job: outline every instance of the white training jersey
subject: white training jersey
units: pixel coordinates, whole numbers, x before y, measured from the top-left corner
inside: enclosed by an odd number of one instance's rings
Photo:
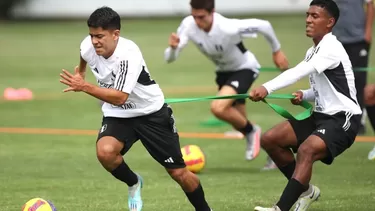
[[[345,49],[332,33],[327,33],[316,47],[315,45],[309,49],[306,54],[305,61],[314,66],[316,73],[312,73],[309,77],[311,89],[308,91],[313,92],[315,98],[315,111],[331,115],[341,111],[346,111],[355,114],[361,114],[361,109],[357,101],[354,75],[351,63]]]
[[[177,30],[177,33],[180,39],[180,43],[175,50],[170,47],[165,50],[165,60],[171,62],[175,60],[180,52],[187,44],[189,40],[193,42],[203,54],[207,56],[216,66],[216,71],[237,71],[243,69],[251,69],[257,72],[260,67],[260,65],[253,53],[246,49],[242,41],[243,38],[248,37],[256,37],[258,32],[259,33],[263,34],[271,46],[273,52],[280,50],[280,44],[276,36],[270,23],[266,20],[254,19],[230,19],[225,17],[218,13],[214,13],[213,20],[213,24],[211,29],[208,33],[199,28],[195,22],[194,18],[190,15],[183,20]]]
[[[87,36],[82,42],[80,48],[81,56],[87,63],[90,67],[100,87],[111,89],[115,89],[130,94],[124,105],[118,106],[110,104],[105,102],[102,107],[103,115],[107,117],[113,117],[126,118],[142,116],[158,111],[164,103],[164,95],[158,84],[150,78],[150,74],[141,52],[138,46],[133,41],[120,37],[118,41],[117,46],[113,54],[107,59],[101,56],[97,55],[91,40],[91,36]]]

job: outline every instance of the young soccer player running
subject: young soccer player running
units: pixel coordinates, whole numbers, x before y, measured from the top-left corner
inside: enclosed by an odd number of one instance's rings
[[[348,56],[343,46],[331,32],[339,17],[339,10],[334,0],[313,0],[306,14],[306,35],[313,39],[313,46],[307,51],[305,59],[295,67],[287,70],[275,78],[250,92],[250,99],[257,101],[264,99],[270,93],[294,83],[305,76],[309,75],[311,89],[296,92],[292,103],[299,104],[303,100],[315,100],[315,108],[313,114],[308,118],[300,121],[294,120],[285,121],[272,128],[261,137],[261,146],[274,161],[289,181],[276,205],[271,208],[255,207],[256,211],[289,211],[296,201],[295,211],[305,211],[320,195],[320,190],[315,186],[309,184],[312,174],[313,163],[319,160],[328,165],[332,164],[335,158],[342,153],[352,145],[359,130],[361,118],[361,109],[356,98],[356,91],[352,66]],[[292,152],[297,153],[296,160]]]
[[[197,176],[186,169],[180,149],[179,139],[171,108],[164,101],[164,95],[159,86],[151,77],[140,50],[134,42],[120,36],[121,21],[119,15],[109,7],[103,7],[94,11],[90,16],[87,22],[90,34],[82,42],[80,48],[80,63],[73,74],[64,69],[60,81],[69,87],[63,91],[84,92],[104,102],[102,106],[103,115],[102,126],[99,132],[96,147],[97,157],[104,168],[116,178],[128,185],[128,206],[130,211],[141,211],[143,204],[141,197],[142,179],[138,174],[134,173],[124,161],[123,156],[139,138],[152,157],[164,167],[172,178],[179,184],[196,211],[210,211],[210,207],[206,202],[203,189]],[[88,83],[84,78],[87,63],[98,81],[99,86]]]
[[[242,40],[247,37],[254,37],[259,33],[263,35],[270,45],[272,52],[272,57],[274,62],[277,67],[283,70],[288,67],[288,62],[286,57],[282,51],[278,40],[270,23],[266,20],[254,19],[229,19],[215,12],[214,0],[190,0],[191,15],[184,18],[177,30],[177,33],[172,33],[169,38],[169,46],[165,51],[165,60],[168,62],[174,62],[183,48],[187,45],[189,40],[193,42],[204,55],[208,57],[216,66],[216,81],[219,91],[218,96],[247,93],[250,87],[258,76],[260,66],[254,54],[245,47]],[[235,129],[244,134],[246,141],[245,159],[252,160],[259,154],[260,148],[259,142],[261,133],[261,128],[251,123],[247,118],[245,100],[223,99],[225,100],[214,100],[211,105],[211,112],[218,118],[231,124]],[[269,164],[272,165],[272,159]]]

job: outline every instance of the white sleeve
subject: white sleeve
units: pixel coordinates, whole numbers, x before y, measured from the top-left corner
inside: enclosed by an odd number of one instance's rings
[[[135,49],[126,59],[120,61],[118,75],[117,73],[115,81],[114,85],[114,88],[120,91],[130,94],[133,90],[143,69],[143,57],[139,49]]]
[[[266,39],[271,46],[273,52],[274,52],[278,51],[281,47],[280,43],[277,38],[272,26],[270,22],[266,20],[256,19],[243,19],[241,20],[237,20],[236,25],[238,27],[238,31],[241,37],[254,37],[258,32],[262,34]]]
[[[338,55],[335,51],[335,46],[330,45],[327,42],[323,44],[328,44],[328,45],[324,45],[318,46],[315,50],[314,48],[305,60],[306,62],[314,67],[318,73],[322,73],[323,71],[337,67],[340,63],[341,61]]]
[[[180,52],[187,44],[189,40],[187,33],[188,29],[187,23],[185,23],[189,20],[185,19],[184,19],[180,25],[177,30],[177,35],[179,36],[180,40],[178,47],[176,49],[172,49],[171,47],[166,48],[164,52],[164,58],[168,63],[172,62],[176,60]]]
[[[305,90],[300,90],[303,94],[303,100],[312,101],[316,100],[315,99],[315,95],[312,88]]]
[[[304,61],[303,61],[293,68],[287,70],[282,73],[275,78],[263,84],[263,86],[267,89],[268,93],[269,94],[279,89],[283,88],[292,84],[296,82],[302,78],[314,72],[316,72],[315,68],[310,64]]]
[[[94,49],[93,51],[93,46],[91,41],[91,37],[89,36],[88,36],[81,42],[80,47],[80,54],[83,59],[87,62],[89,62],[93,55]]]

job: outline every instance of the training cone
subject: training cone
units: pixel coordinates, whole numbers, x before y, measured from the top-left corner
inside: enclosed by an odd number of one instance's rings
[[[18,100],[30,100],[33,98],[33,94],[32,91],[26,88],[15,89],[11,87],[5,88],[3,96],[5,100],[13,101]]]
[[[214,117],[211,117],[211,118],[207,120],[200,123],[201,126],[210,127],[217,127],[227,125],[229,124],[225,122]]]

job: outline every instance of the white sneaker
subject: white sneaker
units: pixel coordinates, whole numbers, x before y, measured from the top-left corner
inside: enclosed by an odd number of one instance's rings
[[[258,206],[254,208],[254,211],[281,211],[279,207],[275,205],[274,207],[270,208],[265,208]]]
[[[255,125],[254,126],[253,131],[250,133],[246,135],[246,144],[245,159],[248,160],[252,160],[256,158],[259,154],[260,150],[260,143],[261,129],[259,126]]]
[[[316,201],[317,201],[320,196],[320,189],[317,187],[311,184],[312,190],[308,190],[310,193],[304,196],[303,197],[304,193],[303,192],[301,196],[299,199],[296,204],[294,211],[303,211],[307,210],[312,203]]]
[[[375,147],[369,152],[368,157],[368,159],[371,160],[375,160]]]
[[[233,130],[229,131],[224,132],[224,135],[229,138],[240,138],[240,139],[244,138],[244,136],[241,132]]]
[[[262,169],[264,171],[266,171],[275,169],[279,168],[277,166],[272,159],[268,156],[267,159],[267,161],[265,165]]]

